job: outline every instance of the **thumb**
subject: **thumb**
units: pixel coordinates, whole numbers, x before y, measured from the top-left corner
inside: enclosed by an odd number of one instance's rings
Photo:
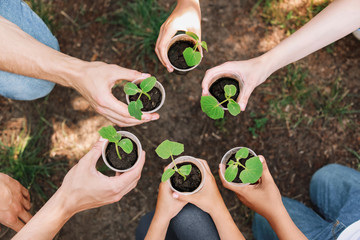
[[[248,100],[250,97],[250,96],[254,89],[250,87],[244,86],[243,87],[240,94],[240,98],[238,102],[240,106],[241,110],[241,111],[245,111],[248,101]]]
[[[130,81],[132,81],[136,79],[144,79],[151,76],[151,75],[146,73],[142,73],[138,71],[130,69],[120,67],[116,73],[115,72],[116,78],[117,79],[125,80]]]
[[[172,195],[173,198],[177,200],[185,202],[189,202],[189,196],[192,196],[190,195],[184,195],[182,194],[177,192],[173,192]]]
[[[100,138],[95,144],[94,144],[92,148],[80,161],[84,159],[90,159],[90,165],[95,166],[98,160],[102,153],[102,149],[103,145],[107,140],[101,137]]]

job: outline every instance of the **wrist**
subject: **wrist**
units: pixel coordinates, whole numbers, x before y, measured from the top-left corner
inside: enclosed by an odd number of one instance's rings
[[[50,202],[57,211],[61,217],[62,218],[67,220],[77,213],[76,209],[75,208],[72,203],[76,202],[60,187],[53,196],[52,196],[48,202]]]

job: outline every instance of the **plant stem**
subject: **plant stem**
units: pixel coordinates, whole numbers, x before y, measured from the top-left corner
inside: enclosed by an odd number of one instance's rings
[[[118,156],[120,160],[122,159],[119,153],[117,142],[115,144],[116,151]]]
[[[245,169],[247,169],[245,166],[238,161],[237,160],[237,164]]]
[[[141,91],[139,96],[137,100],[139,100],[142,94],[146,95],[149,99],[150,101],[151,99],[151,98],[149,94],[142,91]]]
[[[176,164],[172,155],[170,155],[172,160],[174,164],[174,170],[180,174],[182,177],[183,175],[184,181],[186,180],[186,176],[181,173],[178,168]]]
[[[221,105],[227,101],[229,101],[228,97],[227,99],[226,99],[220,103],[215,106],[216,107]]]

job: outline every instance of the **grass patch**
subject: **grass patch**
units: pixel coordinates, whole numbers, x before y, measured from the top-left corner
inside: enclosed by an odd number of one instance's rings
[[[261,16],[263,17],[267,24],[270,24],[274,26],[278,26],[285,30],[286,34],[289,35],[293,33],[302,26],[304,25],[327,6],[332,0],[307,0],[300,3],[302,4],[297,4],[293,1],[275,0],[258,0],[252,9],[252,13],[256,12],[254,11],[260,11]]]
[[[153,62],[155,66],[155,72],[157,71],[158,63],[157,57],[154,50],[160,28],[163,23],[168,17],[172,11],[168,11],[159,5],[157,1],[151,0],[138,0],[130,2],[118,1],[117,4],[120,8],[105,17],[98,18],[97,21],[107,24],[114,25],[118,30],[113,35],[113,41],[119,41],[127,45],[128,52],[131,52],[133,64],[135,66],[140,64],[146,71],[146,62],[149,61]]]
[[[343,86],[340,77],[326,85],[318,85],[315,83],[309,84],[306,80],[308,77],[308,72],[300,67],[295,65],[288,65],[285,76],[273,76],[281,81],[274,81],[272,87],[273,91],[266,94],[273,95],[273,97],[269,102],[268,112],[266,117],[270,116],[280,120],[284,120],[289,128],[293,129],[303,123],[309,126],[313,124],[317,119],[323,119],[325,124],[329,121],[336,119],[341,125],[344,118],[350,118],[349,114],[358,114],[360,110],[354,110],[351,103],[348,95],[349,91]],[[261,125],[260,119],[258,123]]]
[[[31,133],[29,129],[27,132],[25,125],[19,135],[12,135],[8,143],[0,141],[0,171],[12,177],[17,180],[26,188],[35,193],[44,201],[48,199],[48,197],[43,189],[44,183],[47,184],[55,191],[57,188],[55,183],[51,182],[50,177],[55,168],[60,168],[64,169],[66,163],[56,162],[50,162],[47,155],[44,152],[44,147],[46,144],[47,139],[43,137],[46,126],[42,121],[37,128]]]
[[[52,32],[56,30],[52,8],[51,1],[39,0],[28,0],[26,1],[25,1],[30,7],[44,22]]]
[[[255,112],[251,112],[250,115],[251,119],[253,119],[253,123],[255,123],[250,127],[248,129],[250,133],[251,133],[253,138],[256,139],[259,135],[260,132],[264,131],[266,124],[268,121],[268,117],[264,116],[257,116]]]

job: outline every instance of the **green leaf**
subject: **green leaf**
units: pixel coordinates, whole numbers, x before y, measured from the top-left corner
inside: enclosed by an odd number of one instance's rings
[[[199,40],[199,36],[198,38],[197,34],[195,34],[195,33],[190,31],[186,31],[186,35],[187,35],[191,37],[197,41]]]
[[[121,147],[123,151],[127,153],[128,154],[132,152],[133,148],[133,144],[130,139],[124,139],[120,141],[117,145]]]
[[[235,157],[237,160],[247,158],[249,154],[249,149],[244,147],[244,148],[239,149],[236,153]]]
[[[179,168],[179,172],[184,175],[187,176],[190,174],[192,167],[192,165],[190,164],[186,164],[188,165],[184,165]]]
[[[231,99],[230,99],[227,105],[228,111],[229,111],[231,115],[235,116],[239,114],[241,111],[240,107],[238,103]]]
[[[134,95],[139,92],[141,92],[141,91],[137,86],[136,84],[129,82],[124,86],[124,92],[128,95]]]
[[[155,151],[156,151],[157,155],[163,159],[168,159],[171,155],[175,156],[181,154],[184,150],[184,146],[183,144],[167,140],[165,140],[157,147]]]
[[[141,120],[142,113],[141,110],[143,107],[143,105],[140,99],[136,100],[138,101],[132,101],[128,106],[128,108],[129,114],[139,120]]]
[[[190,46],[183,51],[183,55],[187,65],[190,67],[194,66],[200,63],[201,59],[201,53],[193,50]]]
[[[248,160],[247,160],[245,164],[246,168],[240,173],[240,178],[243,183],[254,183],[258,181],[262,174],[263,170],[263,166],[259,158],[260,157],[253,157]]]
[[[162,175],[161,181],[163,182],[167,181],[170,177],[174,175],[175,171],[174,169],[170,168],[171,169],[167,169]]]
[[[226,168],[225,173],[225,177],[226,181],[231,182],[234,180],[238,172],[238,167],[235,163],[234,165],[232,165]]]
[[[208,53],[208,50],[207,43],[204,41],[203,42],[202,40],[201,45]]]
[[[201,99],[201,105],[202,111],[206,113],[210,118],[215,119],[219,119],[224,117],[224,110],[217,104],[219,104],[215,97],[211,96],[202,96]]]
[[[225,85],[224,89],[225,93],[225,97],[228,98],[229,98],[235,95],[237,90],[235,86],[233,85]]]
[[[143,92],[147,93],[148,92],[155,86],[156,81],[157,81],[155,77],[150,77],[148,78],[147,78],[140,83],[140,86]]]
[[[231,160],[226,164],[229,165],[233,165],[235,162],[232,160]]]
[[[104,127],[99,130],[99,133],[104,139],[108,139],[110,143],[111,142],[118,142],[121,138],[121,134],[117,133],[116,129],[111,125],[110,126]]]

